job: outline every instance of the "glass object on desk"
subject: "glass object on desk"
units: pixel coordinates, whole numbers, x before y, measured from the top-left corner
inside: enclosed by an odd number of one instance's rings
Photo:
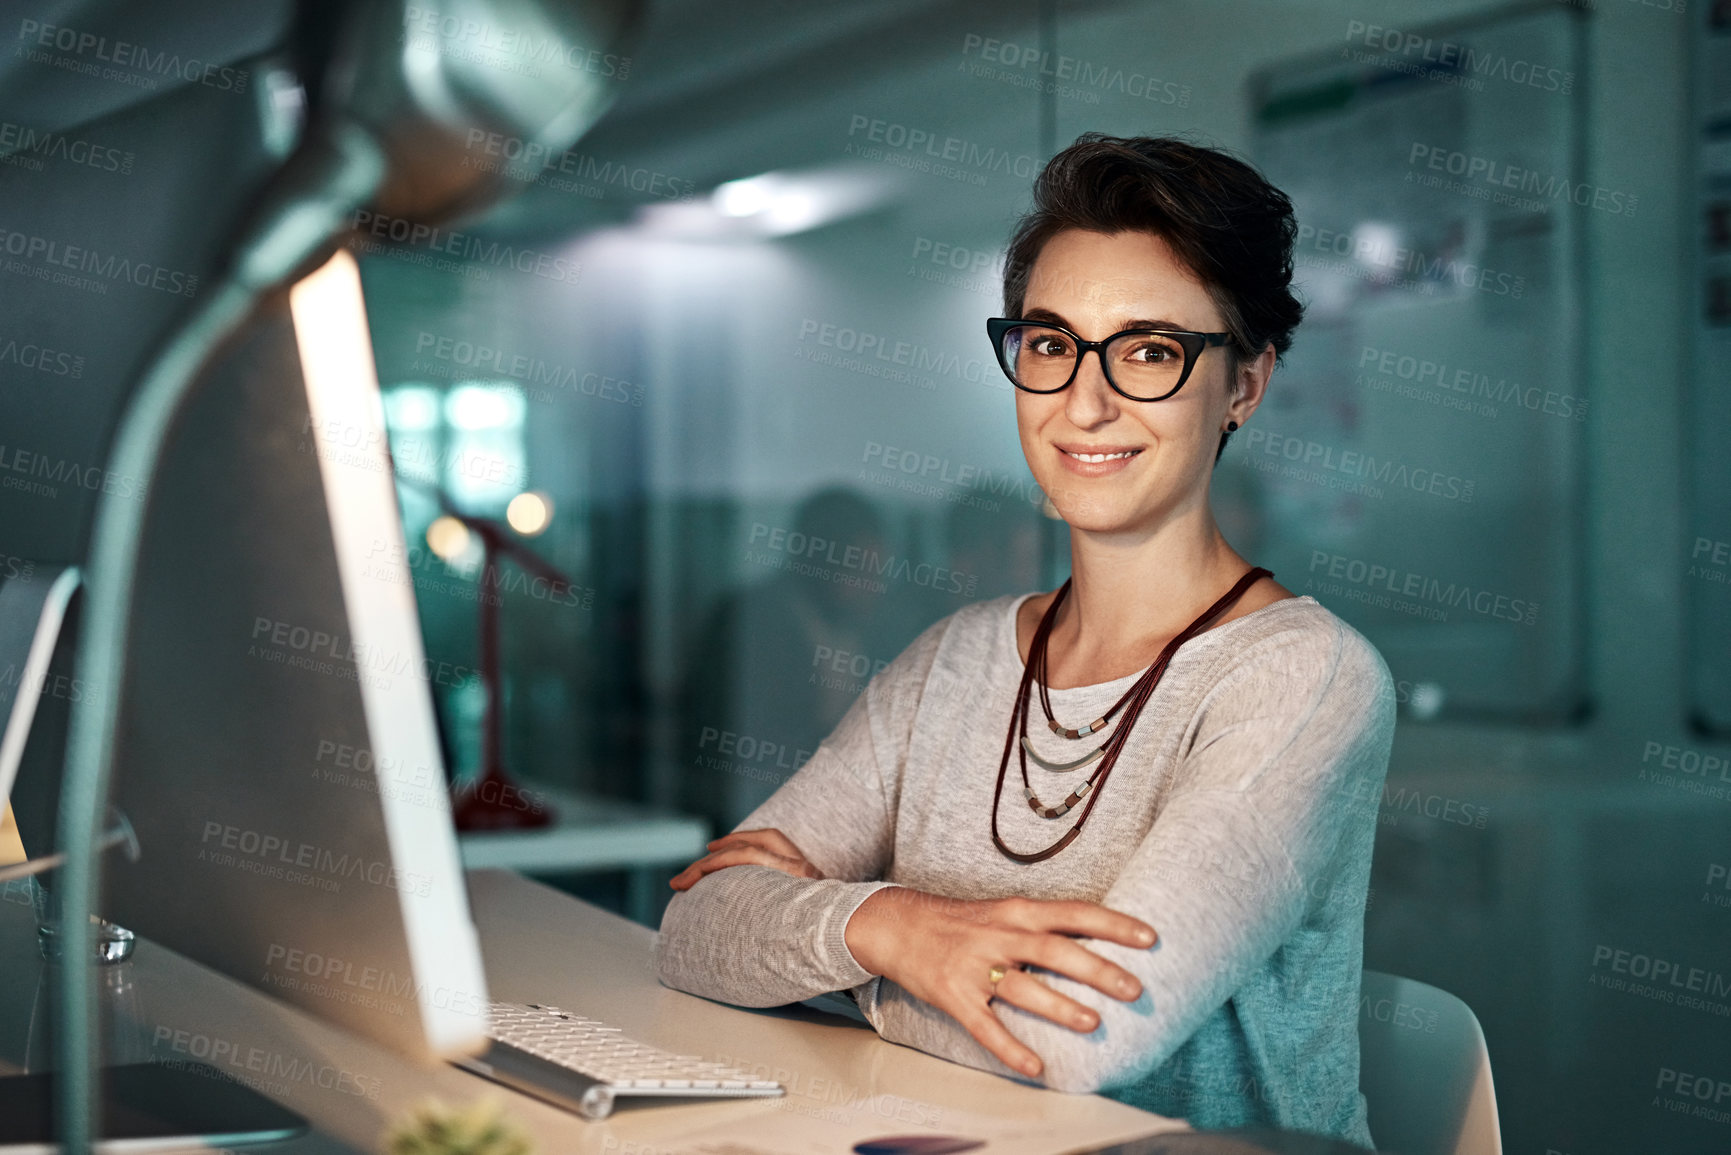
[[[136,943],[136,937],[133,932],[107,920],[92,916],[91,922],[97,929],[94,947],[96,961],[103,965],[112,965],[124,962],[130,958]],[[58,957],[60,948],[58,919],[50,916],[44,911],[42,895],[48,892],[38,886],[38,941],[42,957],[46,960]]]
[[[143,1062],[151,1057],[151,1041],[140,1004],[130,960],[137,940],[133,932],[109,921],[92,918],[98,929],[95,943],[99,988],[98,1020],[101,1025],[99,1062],[104,1066]],[[32,879],[38,927],[38,942],[43,962],[39,969],[26,1042],[24,1067],[26,1072],[49,1070],[56,1066],[57,1049],[53,1041],[54,1020],[53,971],[49,961],[58,956],[61,942],[52,891]]]
[[[44,959],[58,958],[60,915],[54,891],[42,883],[41,876],[63,864],[65,853],[57,852],[8,866],[0,871],[0,881],[25,880],[31,889],[32,903],[37,916],[39,946]],[[130,957],[135,943],[133,932],[93,915],[90,920],[97,928],[95,950],[98,963],[119,963]],[[124,813],[111,806],[107,809],[109,826],[98,842],[98,853],[120,846],[129,862],[136,862],[141,853],[137,837]]]

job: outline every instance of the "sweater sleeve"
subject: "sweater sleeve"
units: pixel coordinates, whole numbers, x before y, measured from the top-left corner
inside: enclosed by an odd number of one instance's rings
[[[663,916],[655,953],[658,978],[667,986],[739,1006],[776,1006],[860,985],[872,977],[847,950],[844,931],[853,912],[867,897],[892,883],[879,880],[891,862],[899,785],[919,700],[949,618],[932,625],[871,681],[813,755],[735,829],[777,828],[790,838],[825,877],[819,880],[796,878],[764,865],[732,866],[710,873],[671,900]]]
[[[1133,1083],[1166,1061],[1290,937],[1341,867],[1336,850],[1349,823],[1376,820],[1364,801],[1380,789],[1392,742],[1394,715],[1393,683],[1379,653],[1359,635],[1336,622],[1334,631],[1273,636],[1250,648],[1204,699],[1170,793],[1156,820],[1101,902],[1154,925],[1159,937],[1153,949],[1136,949],[1084,937],[1081,944],[1137,975],[1144,988],[1136,1002],[1122,1002],[1066,977],[1032,967],[1033,975],[1099,1014],[1100,1026],[1085,1035],[998,1000],[991,1004],[1008,1030],[1043,1058],[1044,1070],[1037,1082],[1064,1091],[1095,1092]],[[981,1047],[954,1019],[882,978],[862,989],[862,1008],[883,1038],[1027,1082]]]

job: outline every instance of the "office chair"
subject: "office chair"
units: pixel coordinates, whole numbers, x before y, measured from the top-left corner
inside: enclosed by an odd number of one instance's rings
[[[1413,980],[1366,969],[1363,975],[1360,1005],[1360,1087],[1368,1102],[1370,1129],[1377,1148],[1407,1155],[1502,1155],[1502,1146],[1488,1050],[1478,1019],[1464,1002],[1447,992]]]

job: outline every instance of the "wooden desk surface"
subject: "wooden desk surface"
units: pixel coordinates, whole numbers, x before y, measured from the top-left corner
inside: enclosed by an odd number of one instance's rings
[[[312,1120],[317,1134],[299,1142],[260,1150],[301,1153],[378,1150],[389,1125],[431,1097],[455,1106],[491,1096],[532,1137],[541,1155],[607,1152],[628,1155],[842,1155],[861,1139],[914,1134],[968,1136],[988,1141],[980,1155],[1069,1152],[1180,1128],[1184,1125],[1106,1099],[1030,1088],[883,1041],[866,1026],[805,1008],[749,1012],[660,987],[651,964],[652,931],[510,872],[482,870],[467,875],[494,999],[550,1003],[610,1022],[644,1043],[740,1065],[786,1084],[786,1098],[620,1107],[608,1120],[590,1123],[446,1065],[427,1069],[142,940],[129,964],[131,985],[111,995],[124,1012],[111,1032],[116,1060],[197,1059],[228,1071]],[[33,912],[10,887],[0,909],[0,1064],[15,1071],[41,1051],[43,1013]]]

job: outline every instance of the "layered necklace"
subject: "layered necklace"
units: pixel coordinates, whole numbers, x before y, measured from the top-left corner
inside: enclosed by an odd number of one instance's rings
[[[1204,630],[1256,580],[1273,572],[1256,566],[1242,576],[1234,586],[1166,645],[1156,660],[1106,712],[1083,727],[1068,728],[1057,722],[1051,707],[1046,680],[1048,645],[1056,615],[1071,586],[1070,578],[1060,587],[1037,627],[1017,693],[995,787],[991,821],[992,841],[1005,856],[1022,863],[1037,863],[1058,854],[1079,836],[1139,715],[1173,655],[1188,640]],[[1024,854],[1007,847],[998,830],[998,810],[1010,753],[1020,732],[1019,760],[1024,796],[1031,809],[1043,819],[1062,817],[1085,798],[1089,800],[1074,825],[1056,842],[1042,851]],[[1028,741],[1030,687],[1039,684],[1039,697],[1049,730],[1065,739],[1078,740],[1100,733],[1120,710],[1124,711],[1112,734],[1087,754],[1069,761],[1048,761],[1035,752]],[[1070,772],[1097,762],[1090,776],[1055,806],[1047,806],[1036,796],[1029,779],[1027,761],[1030,756],[1047,771]]]

